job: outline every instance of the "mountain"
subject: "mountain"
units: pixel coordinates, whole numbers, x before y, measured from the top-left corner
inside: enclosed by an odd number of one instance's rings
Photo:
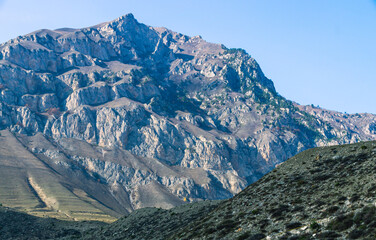
[[[228,49],[222,45],[205,42],[200,36],[191,37],[162,28],[155,28],[139,23],[131,13],[113,21],[82,29],[40,30],[14,39],[0,45],[0,127],[1,131],[0,170],[5,177],[0,181],[0,202],[5,206],[21,209],[38,216],[45,215],[64,219],[112,221],[122,215],[144,207],[170,208],[184,203],[207,199],[225,199],[233,196],[295,154],[311,147],[371,140],[376,137],[376,116],[371,114],[346,114],[298,104],[281,97],[275,89],[272,81],[265,76],[256,61],[242,49]]]
[[[156,208],[146,208],[137,210],[111,224],[102,224],[86,222],[65,222],[52,219],[48,220],[27,216],[23,218],[24,225],[38,222],[33,231],[38,232],[42,229],[47,229],[46,233],[61,239],[67,238],[94,239],[248,239],[256,240],[267,239],[303,239],[307,240],[320,239],[375,239],[376,235],[376,186],[374,179],[376,168],[376,141],[346,145],[316,148],[307,150],[291,158],[257,181],[249,186],[231,199],[216,201],[203,201],[187,204],[167,210]],[[8,222],[1,222],[0,234],[9,234],[10,229],[14,229],[19,225],[8,218]],[[18,235],[19,239],[26,239],[32,229],[26,228]],[[0,221],[5,213],[0,210]],[[19,215],[12,213],[15,218]]]

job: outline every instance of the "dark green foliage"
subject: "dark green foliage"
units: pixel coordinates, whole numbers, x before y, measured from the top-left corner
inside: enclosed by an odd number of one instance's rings
[[[217,230],[216,229],[212,227],[209,227],[205,229],[205,234],[208,234],[209,235],[216,232]]]
[[[348,235],[348,238],[351,239],[358,239],[363,236],[364,231],[357,229],[352,230]]]
[[[246,213],[244,212],[242,212],[238,214],[237,218],[240,219],[245,217],[246,215]]]
[[[353,214],[348,214],[350,215],[340,215],[338,216],[328,224],[328,229],[332,230],[343,231],[352,227],[353,223]]]
[[[274,209],[270,210],[271,216],[272,218],[276,218],[281,217],[284,213],[285,212],[287,211],[289,207],[286,205],[280,205],[279,207]]]
[[[326,211],[326,213],[331,214],[332,214],[338,211],[339,207],[337,206],[330,206]]]
[[[238,48],[233,48],[227,49],[226,47],[224,54],[232,54],[236,53],[234,54],[238,53],[246,55],[247,53],[244,49]]]
[[[300,180],[296,183],[300,186],[301,186],[305,184],[307,182],[303,180]]]
[[[238,235],[237,240],[244,240],[249,239],[249,238],[251,235],[251,233],[249,232],[246,232],[242,233],[239,237]]]
[[[261,233],[256,233],[258,234],[254,234],[249,237],[248,240],[261,240],[265,238],[266,237],[265,234]]]
[[[310,227],[310,229],[315,230],[316,230],[320,229],[321,225],[320,227],[320,223],[319,225],[316,221],[312,221],[314,222],[311,222]]]
[[[235,221],[231,219],[228,219],[223,221],[217,226],[217,230],[228,229],[232,230],[233,229],[237,226],[238,222]]]
[[[301,227],[303,225],[299,222],[292,222],[287,224],[286,225],[286,229],[289,230]]]
[[[261,211],[258,209],[254,209],[250,212],[255,215],[259,213]]]
[[[376,207],[374,206],[367,206],[363,208],[362,211],[356,214],[355,214],[354,218],[354,222],[359,225],[362,224],[368,224],[376,220]]]
[[[337,233],[333,231],[326,231],[318,234],[316,235],[317,239],[323,239],[327,240],[331,239],[335,239],[341,236]]]

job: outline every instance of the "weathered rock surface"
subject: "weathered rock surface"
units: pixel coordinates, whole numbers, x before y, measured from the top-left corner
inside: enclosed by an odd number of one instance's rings
[[[43,149],[40,153],[50,167],[55,168],[78,166],[76,170],[97,178],[114,198],[106,203],[110,206],[115,200],[124,207],[117,210],[122,213],[146,206],[170,207],[182,203],[184,199],[191,201],[198,199],[222,199],[231,197],[290,157],[303,150],[317,146],[348,143],[374,139],[376,135],[376,116],[371,114],[360,114],[350,115],[296,104],[281,97],[274,88],[272,81],[265,77],[256,61],[244,51],[206,42],[200,37],[190,37],[162,28],[153,28],[137,22],[130,13],[113,21],[82,29],[40,30],[0,44],[0,129],[10,129],[19,139],[31,139],[42,132],[52,147],[24,145],[30,152],[34,148]],[[96,154],[68,144],[83,146],[88,143]],[[59,158],[54,151],[62,151],[65,158]],[[128,163],[132,158],[138,164]]]

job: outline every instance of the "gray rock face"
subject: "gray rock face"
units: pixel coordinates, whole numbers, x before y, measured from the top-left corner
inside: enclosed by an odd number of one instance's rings
[[[197,199],[221,199],[230,197],[271,170],[278,164],[301,151],[316,146],[349,143],[376,138],[376,116],[371,114],[350,115],[296,104],[283,98],[277,93],[271,80],[265,77],[256,61],[243,50],[226,48],[221,45],[206,42],[200,37],[190,37],[162,28],[155,28],[139,23],[130,14],[113,21],[82,29],[39,30],[0,45],[0,128],[32,136],[41,131],[49,140],[57,144],[70,138],[88,143],[103,151],[126,151],[132,158],[139,159],[138,164],[125,166],[118,156],[99,157],[82,154],[78,148],[68,155],[84,170],[90,168],[119,202],[129,203],[129,210],[145,206],[162,206],[167,207],[182,203],[184,198],[190,201]],[[47,155],[52,165],[57,164],[53,155]],[[159,193],[158,197],[151,201],[149,194]],[[121,186],[122,191],[111,191]],[[120,200],[126,195],[129,200]]]

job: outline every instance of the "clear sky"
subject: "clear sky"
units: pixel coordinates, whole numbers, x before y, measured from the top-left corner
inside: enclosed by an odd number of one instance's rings
[[[233,0],[191,0],[187,1],[167,0],[68,0],[61,1],[50,0],[0,0],[0,42],[43,28],[54,29],[64,27],[82,28],[111,20],[127,13],[133,13],[139,21],[152,26],[162,26],[191,36],[200,35],[207,41],[221,43],[230,48],[243,48],[257,60],[266,75],[273,80],[277,90],[282,96],[302,104],[315,104],[328,109],[351,113],[360,112],[376,113],[376,0]]]

